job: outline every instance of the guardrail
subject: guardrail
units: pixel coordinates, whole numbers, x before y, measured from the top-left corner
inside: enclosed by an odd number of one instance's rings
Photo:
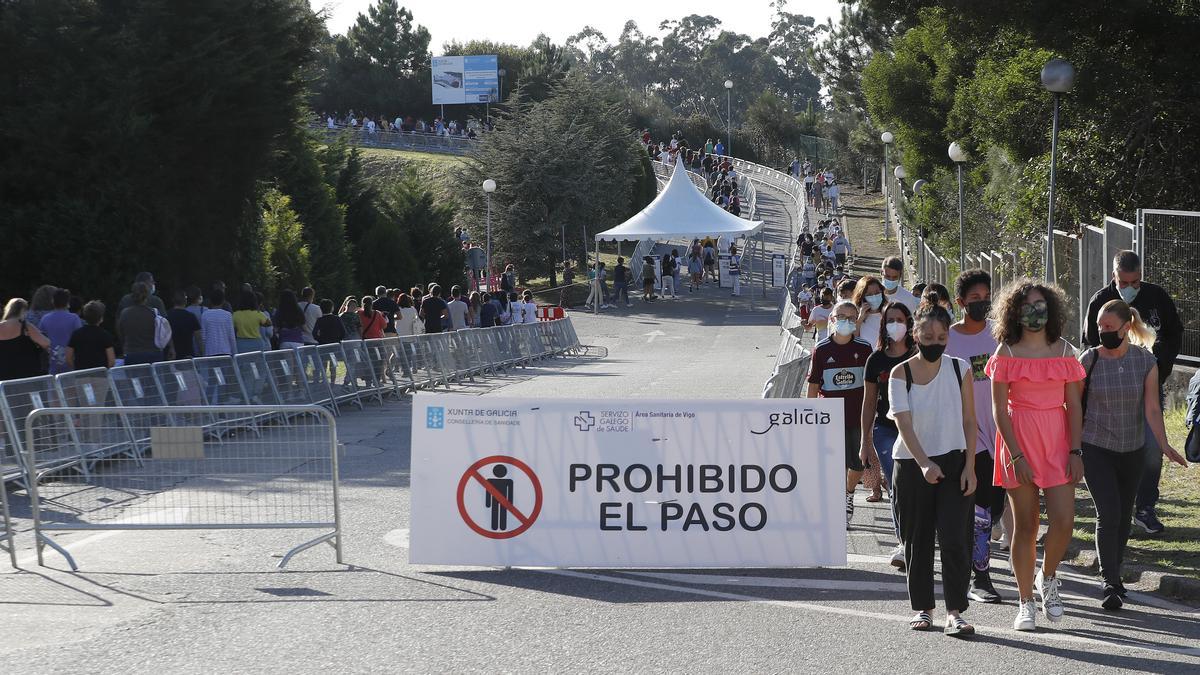
[[[0,490],[4,521],[3,541],[11,541],[11,526],[7,506],[7,482],[28,488],[47,478],[72,475],[88,478],[112,462],[142,456],[154,443],[154,430],[165,422],[175,424],[197,406],[276,408],[316,404],[336,416],[348,405],[362,408],[372,400],[382,405],[385,398],[474,378],[551,357],[578,354],[585,351],[568,317],[551,321],[441,333],[352,341],[300,348],[95,369],[0,382]],[[277,414],[245,410],[238,416],[220,415],[204,422],[205,435],[217,438],[246,431],[256,433]],[[52,434],[41,434],[36,452],[28,446],[29,421],[37,410],[98,409],[94,414],[60,416]]]
[[[339,127],[331,129],[325,126],[310,125],[310,129],[325,136],[326,142],[331,142],[344,137],[360,147],[366,147],[441,153],[462,155],[471,151],[480,140],[464,136],[439,135],[427,132],[404,132],[380,130],[370,132],[360,127]]]

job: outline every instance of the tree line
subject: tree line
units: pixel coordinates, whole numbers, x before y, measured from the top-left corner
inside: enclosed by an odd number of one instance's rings
[[[965,176],[968,253],[988,249],[1025,251],[1036,257],[1046,223],[1053,95],[1041,86],[1039,71],[1055,56],[1075,65],[1075,88],[1062,96],[1056,194],[1055,227],[1076,232],[1082,223],[1099,224],[1105,214],[1131,218],[1137,208],[1200,208],[1200,176],[1195,159],[1200,141],[1200,84],[1190,74],[1200,62],[1200,13],[1193,4],[1137,0],[1021,0],[1001,4],[979,0],[863,0],[843,3],[841,23],[826,30],[815,67],[829,94],[830,118],[845,120],[837,139],[861,157],[881,156],[880,131],[889,130],[896,136],[894,160],[902,163],[909,178],[929,181],[912,204],[914,220],[936,238],[942,251],[958,253],[958,191],[954,164],[946,148],[954,140],[968,151]]]
[[[153,270],[162,293],[194,284],[249,282],[268,291],[312,285],[332,298],[376,285],[450,280],[461,271],[461,256],[453,245],[453,205],[436,203],[429,189],[410,175],[380,186],[362,172],[360,151],[344,144],[319,142],[306,131],[315,76],[321,69],[321,45],[329,38],[322,19],[302,0],[219,0],[182,4],[166,0],[130,0],[99,3],[88,0],[15,0],[0,4],[0,198],[0,231],[5,232],[5,264],[0,269],[0,294],[26,297],[42,282],[68,288],[88,298],[112,300],[124,294],[137,271]]]

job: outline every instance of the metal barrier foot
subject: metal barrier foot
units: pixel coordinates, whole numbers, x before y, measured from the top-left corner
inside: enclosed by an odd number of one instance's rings
[[[45,566],[43,555],[43,547],[47,545],[63,556],[73,572],[77,572],[79,568],[73,556],[64,548],[58,544],[52,539],[38,532],[37,536],[38,544],[37,548],[38,562],[39,566]]]
[[[340,548],[336,542],[337,536],[337,531],[330,532],[296,546],[286,553],[279,563],[278,568],[283,569],[294,555],[322,543],[328,543],[336,549],[337,553],[338,562],[341,563],[341,552]]]

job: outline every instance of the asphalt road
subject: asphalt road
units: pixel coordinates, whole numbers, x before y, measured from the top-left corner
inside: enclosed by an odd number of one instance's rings
[[[1011,631],[1015,590],[1002,557],[994,558],[994,574],[1005,604],[973,607],[967,614],[981,634],[969,642],[908,630],[909,609],[902,576],[887,565],[886,554],[893,544],[884,504],[860,503],[850,535],[850,564],[836,569],[709,570],[574,570],[423,567],[408,565],[410,404],[403,400],[344,414],[338,421],[339,438],[346,444],[342,459],[346,567],[335,564],[330,548],[314,548],[295,557],[286,573],[274,570],[275,561],[304,535],[288,530],[131,532],[62,536],[83,567],[74,575],[51,553],[46,569],[34,565],[28,532],[20,537],[23,572],[0,571],[0,657],[4,672],[182,672],[315,671],[662,672],[995,672],[1078,673],[1108,671],[1200,672],[1200,613],[1135,593],[1126,609],[1114,614],[1099,609],[1095,580],[1070,574],[1064,587],[1069,614],[1062,623],[1030,635]],[[773,304],[708,287],[697,294],[597,315],[571,314],[583,341],[609,350],[607,359],[558,361],[457,387],[463,393],[511,396],[748,398],[758,396],[778,341]]]

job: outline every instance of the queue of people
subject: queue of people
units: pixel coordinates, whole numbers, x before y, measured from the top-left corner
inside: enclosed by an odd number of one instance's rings
[[[172,293],[169,310],[158,294],[152,273],[140,273],[117,306],[112,333],[104,325],[108,308],[98,300],[84,303],[67,289],[43,286],[32,295],[32,303],[17,297],[7,301],[0,324],[0,380],[16,379],[90,368],[153,363],[166,360],[225,355],[367,339],[538,322],[532,291],[515,289],[515,269],[509,264],[506,276],[511,279],[512,290],[492,293],[467,292],[457,285],[447,290],[436,284],[405,291],[378,286],[371,295],[346,297],[339,307],[330,299],[317,299],[315,289],[281,290],[272,304],[249,284],[243,284],[235,294],[228,294],[223,283],[214,283],[206,293],[195,285]]]
[[[995,603],[1003,600],[991,579],[990,560],[993,548],[1008,549],[1018,594],[1014,630],[1036,630],[1039,619],[1056,623],[1067,613],[1058,572],[1074,530],[1076,484],[1085,482],[1096,509],[1095,539],[1102,581],[1098,602],[1104,610],[1118,610],[1126,602],[1121,567],[1134,523],[1153,533],[1140,501],[1163,458],[1186,467],[1188,461],[1169,444],[1163,421],[1161,384],[1164,358],[1170,364],[1178,352],[1174,325],[1179,320],[1169,296],[1140,278],[1140,263],[1133,252],[1123,250],[1114,259],[1113,282],[1094,296],[1085,331],[1085,349],[1079,353],[1065,338],[1066,301],[1058,287],[1029,279],[1014,280],[994,296],[990,276],[984,270],[966,270],[956,280],[953,297],[940,284],[929,284],[912,294],[900,286],[904,264],[895,257],[883,261],[880,278],[869,274],[854,282],[849,297],[836,298],[842,287],[830,278],[815,286],[805,285],[811,271],[801,267],[793,297],[808,306],[805,325],[817,331],[808,380],[808,396],[845,400],[846,520],[850,529],[857,483],[875,469],[891,503],[891,525],[899,543],[890,562],[906,573],[914,631],[934,628],[934,550],[940,550],[946,635],[969,636],[976,630],[964,616],[970,602]],[[1040,565],[1036,555],[1043,502],[1047,522]],[[1006,533],[994,539],[997,526]]]

